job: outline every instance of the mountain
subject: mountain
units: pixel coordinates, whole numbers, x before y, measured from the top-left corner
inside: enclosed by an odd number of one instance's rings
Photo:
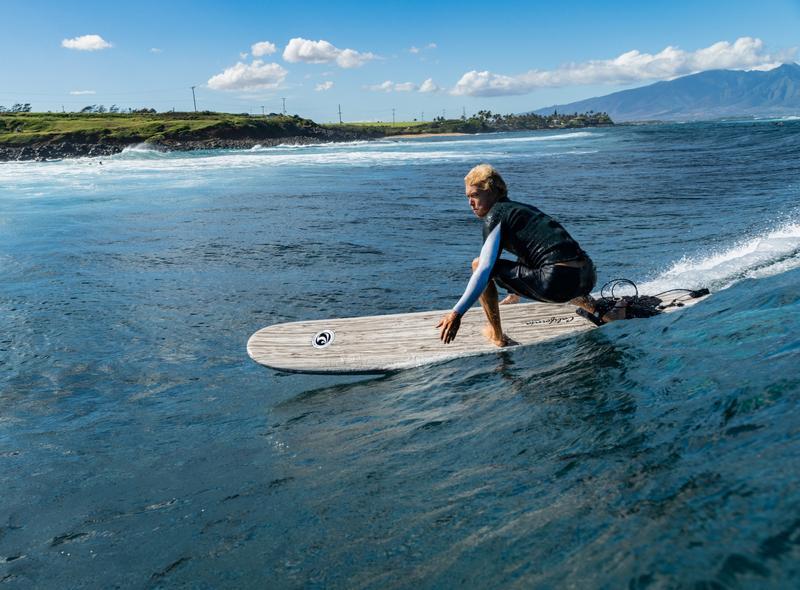
[[[556,105],[536,110],[535,114],[551,114],[555,110],[566,113],[591,111],[608,113],[614,121],[649,120],[692,120],[744,115],[777,116],[800,114],[800,64],[788,63],[768,71],[711,70],[671,80],[562,105]]]

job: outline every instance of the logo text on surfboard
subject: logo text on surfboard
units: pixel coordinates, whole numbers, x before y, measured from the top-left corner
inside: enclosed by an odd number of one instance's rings
[[[525,322],[525,325],[531,326],[532,325],[541,325],[545,324],[547,325],[564,324],[572,322],[575,318],[575,316],[564,316],[556,317],[554,316],[546,319],[530,320]]]

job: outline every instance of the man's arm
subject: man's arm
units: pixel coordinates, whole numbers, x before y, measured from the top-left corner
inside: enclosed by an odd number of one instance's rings
[[[452,311],[443,317],[436,327],[441,329],[440,338],[446,344],[453,341],[460,327],[461,316],[471,307],[485,289],[490,279],[492,269],[500,251],[500,225],[498,224],[487,238],[481,250],[480,259],[463,295]]]
[[[499,253],[501,240],[500,224],[498,224],[489,235],[483,245],[481,251],[478,265],[472,275],[465,291],[461,298],[455,306],[453,310],[462,315],[474,304],[483,292],[488,284],[492,270]]]

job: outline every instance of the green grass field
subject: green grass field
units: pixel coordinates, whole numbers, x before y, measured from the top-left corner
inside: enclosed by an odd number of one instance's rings
[[[444,133],[467,133],[567,128],[614,124],[605,114],[564,115],[543,117],[536,115],[493,115],[487,112],[467,120],[455,119],[427,121],[375,122],[353,122],[321,125],[298,116],[276,115],[265,116],[208,112],[118,113],[0,113],[0,146],[19,148],[38,145],[64,144],[87,145],[95,144],[120,145],[148,142],[171,146],[188,142],[251,141],[302,136],[323,141],[377,138],[405,134]]]
[[[43,141],[59,141],[92,142],[103,140],[114,142],[126,142],[157,141],[161,139],[187,139],[223,130],[248,134],[279,136],[284,133],[296,132],[300,128],[315,126],[312,121],[287,116],[263,117],[218,113],[135,113],[131,114],[57,113],[2,113],[0,117],[0,144],[21,145]]]

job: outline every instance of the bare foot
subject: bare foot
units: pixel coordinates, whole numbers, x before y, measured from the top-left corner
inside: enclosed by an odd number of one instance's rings
[[[596,307],[594,299],[588,295],[576,298],[570,301],[570,304],[575,305],[579,307],[592,314],[596,313]]]
[[[616,302],[615,306],[605,313],[602,318],[604,322],[608,323],[608,322],[626,319],[626,311],[627,303],[623,300],[619,300],[621,301]]]
[[[503,300],[499,302],[500,305],[515,304],[519,303],[521,297],[515,294],[511,293],[506,296]]]
[[[518,344],[518,343],[506,335],[502,333],[499,338],[490,324],[486,324],[482,330],[482,334],[492,343],[496,346],[501,347],[512,346]]]

